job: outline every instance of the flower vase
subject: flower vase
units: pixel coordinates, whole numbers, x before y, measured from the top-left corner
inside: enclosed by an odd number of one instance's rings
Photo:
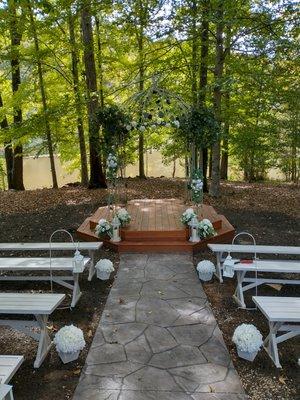
[[[238,348],[237,347],[237,352],[239,357],[245,359],[245,360],[253,362],[258,352],[258,351],[251,352],[243,351]]]
[[[109,280],[110,276],[111,273],[109,272],[103,271],[99,269],[96,269],[97,277],[98,278],[101,280]]]
[[[69,353],[58,351],[58,353],[61,359],[64,364],[77,360],[79,356],[80,352],[81,351],[71,352]]]
[[[210,281],[213,277],[213,272],[200,272],[199,270],[198,275],[200,280],[201,279],[203,281]]]

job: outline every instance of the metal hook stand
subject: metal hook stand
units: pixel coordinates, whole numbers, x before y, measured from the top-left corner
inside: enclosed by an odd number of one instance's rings
[[[71,241],[74,245],[75,252],[78,248],[78,242],[76,245],[75,243],[72,235],[67,230],[63,229],[58,229],[52,233],[49,239],[49,246],[50,268],[50,283],[51,293],[53,293],[53,283],[52,264],[52,240],[54,235],[58,233],[65,233],[70,237]],[[65,309],[70,307],[61,307],[57,309]]]
[[[254,250],[254,258],[255,276],[256,283],[255,286],[255,296],[259,295],[258,294],[258,290],[257,279],[258,278],[257,273],[258,275],[257,266],[257,260],[256,245],[256,241],[253,235],[248,232],[241,232],[237,234],[236,234],[233,239],[231,245],[233,246],[235,242],[236,239],[240,236],[245,235],[251,238],[253,242]],[[253,307],[245,307],[247,308],[239,307],[245,310],[257,310],[257,306]],[[229,254],[230,256],[230,251]]]

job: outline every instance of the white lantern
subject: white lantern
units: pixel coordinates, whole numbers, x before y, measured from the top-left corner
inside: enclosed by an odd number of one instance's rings
[[[232,278],[234,275],[234,266],[235,262],[232,258],[230,254],[228,254],[228,255],[224,261],[223,266],[223,276]]]
[[[112,221],[111,226],[112,224],[112,236],[111,241],[114,242],[120,242],[121,240],[119,229],[121,224],[117,216],[115,216]]]
[[[76,273],[82,273],[84,270],[84,256],[82,255],[81,254],[77,248],[76,250],[73,259],[73,272]]]
[[[189,223],[190,229],[190,237],[189,241],[191,242],[195,242],[195,243],[200,241],[200,238],[198,232],[198,228],[199,222],[197,218],[198,217],[193,217]]]

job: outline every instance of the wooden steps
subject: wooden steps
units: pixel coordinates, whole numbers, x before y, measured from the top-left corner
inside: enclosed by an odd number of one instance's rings
[[[201,218],[208,218],[212,223],[218,235],[198,243],[192,243],[188,241],[189,237],[189,231],[180,221],[180,216],[187,207],[184,203],[177,199],[160,199],[156,200],[144,199],[142,200],[133,200],[128,203],[127,209],[132,217],[131,222],[128,227],[121,229],[121,235],[122,241],[117,243],[112,243],[108,237],[103,240],[104,244],[108,247],[121,253],[128,252],[193,252],[198,251],[207,247],[207,243],[224,243],[231,242],[234,235],[234,229],[225,217],[217,213],[212,206],[203,205]],[[108,220],[112,220],[113,212],[107,207],[100,207],[92,216],[86,219],[76,232],[81,240],[95,241],[100,239],[93,233],[100,218],[104,218]]]

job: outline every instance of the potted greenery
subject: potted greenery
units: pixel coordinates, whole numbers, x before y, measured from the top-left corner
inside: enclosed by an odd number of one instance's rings
[[[198,229],[199,235],[201,239],[204,239],[215,235],[215,231],[213,225],[209,219],[204,219],[199,222]]]
[[[64,364],[68,363],[77,359],[81,350],[85,347],[86,344],[84,338],[82,330],[78,328],[73,325],[68,325],[70,326],[65,326],[58,331],[55,336],[54,340],[55,346],[56,344],[56,349],[61,359]]]
[[[184,225],[188,226],[190,222],[193,218],[197,217],[196,214],[192,208],[189,208],[185,210],[181,216],[181,221]]]
[[[116,215],[120,222],[122,227],[126,226],[131,221],[131,217],[127,210],[125,208],[121,208],[117,211]]]
[[[201,279],[203,281],[210,281],[212,278],[216,270],[214,265],[211,261],[207,260],[202,260],[204,261],[199,262],[196,269],[197,269],[198,275],[200,280]]]
[[[262,335],[258,329],[252,324],[247,324],[243,323],[236,328],[233,335],[232,341],[236,344],[237,350],[239,357],[245,359],[249,361],[253,361],[262,345],[263,344]]]
[[[113,263],[108,259],[102,259],[98,261],[98,262],[95,266],[97,275],[97,279],[98,278],[102,280],[107,280],[110,278],[110,274],[114,271]]]
[[[112,232],[112,228],[110,223],[105,219],[100,219],[95,229],[95,233],[96,233],[98,237],[109,236],[111,236]]]

